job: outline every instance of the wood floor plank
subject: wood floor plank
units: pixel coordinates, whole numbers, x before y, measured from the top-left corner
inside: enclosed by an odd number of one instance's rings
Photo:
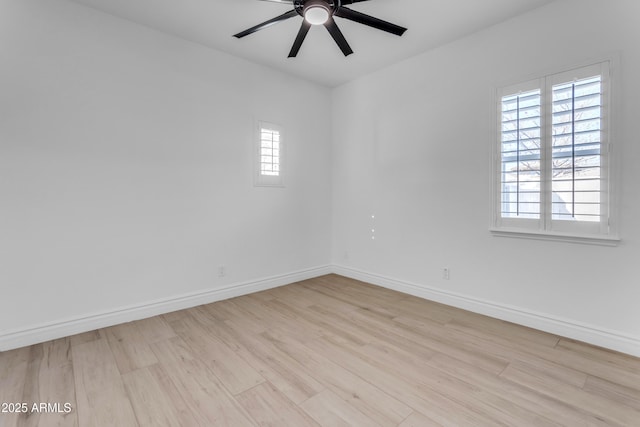
[[[110,327],[101,331],[105,335],[117,363],[119,369],[122,374],[157,363],[157,360],[143,336],[138,330],[135,323],[131,322]]]
[[[231,329],[227,324],[225,320],[221,320],[211,313],[208,306],[199,306],[193,308],[188,311],[189,316],[205,327],[206,327],[209,332],[235,352],[243,347],[241,341],[252,334],[246,334],[246,330],[241,329],[242,333],[238,334]]]
[[[318,425],[315,421],[290,401],[271,384],[269,382],[265,382],[241,393],[236,397],[240,403],[260,426],[271,427],[284,427],[288,426],[295,427],[306,426],[313,427]]]
[[[44,356],[43,344],[32,345],[30,349],[29,359],[24,386],[24,390],[23,395],[20,401],[26,403],[30,409],[35,402],[36,406],[39,402],[43,401],[40,397],[40,383],[39,385],[40,370]],[[20,414],[18,418],[18,426],[37,426],[40,419],[40,412],[30,410]]]
[[[586,381],[583,390],[594,395],[598,395],[634,408],[640,411],[640,391],[611,382],[600,378],[589,376]]]
[[[536,342],[530,342],[527,346],[513,345],[518,341],[513,341],[511,337],[503,337],[487,331],[481,326],[461,326],[454,321],[443,326],[446,331],[451,333],[451,338],[462,341],[468,341],[479,348],[487,348],[480,351],[503,355],[512,361],[517,361],[521,363],[527,363],[549,376],[553,376],[557,379],[581,388],[586,380],[587,374],[561,362],[556,362],[559,358],[555,357],[557,350]]]
[[[584,425],[595,426],[603,426],[607,424],[591,415],[587,414],[552,397],[540,394],[535,391],[505,379],[469,364],[442,354],[436,354],[426,362],[435,368],[464,380],[470,381],[482,388],[501,396],[524,408],[528,408],[546,419],[556,423],[560,426]]]
[[[163,314],[160,317],[168,324],[169,324],[174,321],[180,320],[186,315],[186,311],[184,310],[177,310],[179,311],[175,311]]]
[[[307,333],[306,337],[319,337],[326,333],[324,326],[326,325],[309,318],[305,314],[305,310],[298,310],[285,302],[276,299],[263,302],[263,307],[267,310],[271,310],[286,318],[287,325],[295,325],[299,329],[304,329]]]
[[[445,397],[440,393],[435,393],[425,390],[421,387],[393,373],[378,369],[344,348],[324,342],[315,341],[306,344],[315,352],[331,360],[340,360],[340,365],[359,377],[364,378],[371,384],[377,388],[383,390],[408,405],[413,409],[423,413],[441,424],[449,426],[506,425],[486,417],[462,404],[457,403]]]
[[[537,360],[533,361],[528,358],[524,360],[518,359],[512,361],[510,365],[513,367],[518,367],[522,368],[528,372],[537,376],[545,379],[545,381],[554,383],[558,382],[579,388],[583,388],[587,380],[587,375],[581,372],[570,369],[553,363],[546,360]]]
[[[434,421],[422,414],[418,412],[413,412],[410,416],[405,419],[398,427],[438,427],[442,425]]]
[[[276,298],[271,291],[272,290],[264,290],[266,291],[261,291],[257,292],[247,295],[248,297],[262,301],[270,301]]]
[[[31,347],[24,347],[16,349],[0,352],[0,397],[4,403],[6,402],[19,400],[23,393],[25,379],[31,351]]]
[[[282,301],[296,301],[296,306],[303,308],[313,305],[318,302],[313,297],[313,293],[305,289],[301,289],[303,285],[297,284],[293,284],[272,289],[270,292],[274,295],[275,299]]]
[[[141,427],[157,427],[164,426],[168,427],[177,426],[197,426],[198,424],[189,412],[178,410],[172,399],[172,393],[165,393],[165,386],[158,380],[150,368],[142,368],[137,370],[124,374],[122,378],[138,422]]]
[[[624,426],[631,426],[638,423],[640,419],[640,411],[622,404],[616,401],[596,396],[581,389],[564,383],[559,381],[552,381],[547,377],[541,377],[538,375],[539,371],[529,372],[526,366],[512,364],[500,376],[511,381],[529,388],[541,394],[558,398],[570,405],[578,408],[612,424]]]
[[[428,359],[435,351],[431,346],[432,343],[427,343],[422,340],[409,340],[389,329],[383,330],[374,326],[370,325],[350,316],[350,314],[341,314],[325,306],[314,305],[308,308],[311,316],[315,315],[334,326],[334,329],[338,329],[342,326],[343,331],[337,333],[333,330],[328,330],[328,335],[336,336],[340,336],[346,340],[357,344],[364,345],[374,342],[381,343],[388,343],[414,353],[419,356]]]
[[[315,420],[321,426],[326,427],[381,426],[375,420],[367,416],[329,390],[325,390],[320,393],[312,397],[301,404],[301,408]]]
[[[173,338],[150,345],[164,368],[168,378],[181,396],[189,411],[201,426],[255,426],[249,415],[239,404],[208,367],[193,355],[191,348],[180,338]]]
[[[488,355],[469,347],[466,343],[455,340],[445,333],[437,323],[428,321],[402,317],[394,318],[392,322],[384,318],[376,318],[374,314],[357,310],[343,315],[332,311],[325,307],[324,312],[331,315],[345,323],[356,325],[364,332],[377,338],[409,351],[415,351],[416,347],[422,347],[430,353],[437,352],[444,353],[479,366],[493,373],[500,373],[508,365],[508,360],[500,356]],[[315,311],[315,306],[310,308]]]
[[[420,362],[390,347],[383,348],[371,346],[361,347],[335,341],[329,337],[324,337],[321,344],[328,344],[346,349],[363,361],[381,371],[397,376],[417,388],[426,388],[454,402],[465,402],[465,406],[487,418],[504,422],[510,425],[525,425],[552,426],[552,422],[541,417],[536,412],[520,406],[498,394],[493,394],[469,381],[446,373],[430,366],[426,361]]]
[[[234,351],[221,341],[201,323],[190,315],[171,325],[174,330],[192,350],[194,355],[200,359],[220,380],[231,393],[235,395],[251,388],[265,381],[263,377],[251,366],[245,361],[237,356]]]
[[[305,325],[316,325],[313,329],[314,334],[304,338],[316,338],[328,334],[339,335],[345,339],[360,344],[365,344],[371,341],[373,337],[364,335],[360,329],[340,321],[336,321],[330,316],[326,316],[310,309],[301,309],[287,301],[281,301],[277,300],[271,302],[269,307],[273,309],[287,314],[295,323],[291,323],[297,327],[299,320],[303,320]]]
[[[175,331],[171,328],[166,320],[161,316],[155,316],[149,318],[140,320],[135,322],[134,325],[147,344],[151,344],[163,340],[172,338],[176,336]]]
[[[97,427],[108,426],[138,426],[137,421],[123,384],[117,364],[110,347],[105,339],[100,339],[72,347],[72,352],[77,404],[78,425],[83,426]]]
[[[436,327],[432,323],[407,317],[398,317],[393,319],[394,325],[393,331],[407,339],[418,340],[424,342],[428,346],[440,353],[446,354],[463,361],[471,363],[493,373],[499,373],[506,367],[509,362],[509,355],[496,351],[494,347],[475,339],[471,336],[459,337],[454,337],[452,333]]]
[[[493,334],[515,343],[519,343],[527,346],[533,344],[549,348],[553,348],[559,341],[559,337],[555,335],[505,321],[460,310],[455,313],[451,322],[448,322],[448,326],[456,324],[460,326],[467,326],[474,329],[480,329],[484,332]]]
[[[250,336],[244,336],[241,329],[228,320],[219,330],[231,331],[224,334],[235,334],[239,344],[234,350],[239,356],[252,366],[266,379],[293,402],[298,404],[313,396],[325,388],[321,383],[314,379],[311,372],[297,361],[285,354],[280,353],[274,354],[272,347],[266,345],[264,341]]]
[[[551,361],[554,363],[597,377],[602,378],[629,388],[640,390],[640,374],[633,371],[610,364],[603,361],[595,360],[589,357],[584,357],[572,352],[568,352],[561,349],[554,349],[551,351],[535,354],[542,359]]]
[[[401,315],[417,317],[421,319],[425,319],[439,324],[444,325],[452,321],[459,313],[457,310],[432,301],[428,301],[414,296],[407,295],[397,303],[397,308]]]
[[[628,369],[611,362],[605,358],[599,359],[590,355],[585,355],[575,351],[558,346],[554,348],[547,348],[536,345],[529,345],[525,346],[517,343],[511,343],[507,340],[502,340],[499,342],[493,339],[493,349],[504,351],[506,348],[508,353],[512,355],[512,358],[531,361],[545,361],[565,368],[568,370],[580,372],[584,374],[605,379],[623,386],[635,389],[640,390],[640,376],[635,369]],[[604,354],[617,353],[602,349]],[[474,332],[473,335],[478,336],[482,335],[482,332]],[[635,358],[636,362],[639,360]]]
[[[399,301],[401,301],[404,296],[398,293],[374,286],[335,275],[328,275],[330,276],[320,277],[313,281],[308,281],[309,287],[316,290],[331,290],[333,297],[358,306],[360,308],[366,308],[361,304],[365,303],[367,307],[376,310],[393,309],[395,311]],[[318,286],[314,288],[313,285]]]
[[[362,292],[355,292],[351,291],[346,287],[321,278],[317,280],[305,282],[304,286],[316,292],[316,293],[325,295],[347,304],[353,305],[358,309],[362,309],[374,311],[391,318],[397,315],[397,311],[389,311],[389,307],[395,307],[389,302],[393,299],[383,298],[377,298]]]
[[[269,307],[266,302],[262,302],[246,298],[236,301],[236,305],[255,316],[262,319],[268,319],[261,322],[265,329],[270,329],[277,328],[287,330],[290,335],[301,341],[322,335],[315,329],[306,329],[297,325],[286,313],[282,313]]]
[[[25,383],[25,389],[22,401],[37,405],[48,404],[45,408],[41,407],[36,411],[32,411],[28,414],[22,414],[19,420],[18,426],[38,426],[42,427],[53,426],[78,426],[73,368],[71,354],[71,342],[69,338],[60,339],[33,346],[27,379]]]
[[[345,313],[349,312],[358,308],[358,306],[350,302],[339,299],[333,297],[317,291],[309,287],[310,284],[316,280],[312,280],[310,281],[306,281],[300,282],[299,286],[289,286],[285,288],[292,294],[291,298],[294,300],[299,300],[306,305],[310,302],[314,304],[319,304],[329,306],[338,312]]]
[[[581,357],[603,365],[612,366],[633,374],[635,378],[640,378],[640,366],[638,366],[638,358],[634,357],[614,351],[566,338],[562,338],[557,344],[556,349],[564,354],[569,354]],[[640,390],[640,384],[638,384],[637,390]]]
[[[160,363],[143,369],[148,370],[154,378],[162,392],[169,400],[173,410],[178,416],[181,421],[181,425],[186,427],[192,425],[203,426],[207,426],[210,422],[198,412],[193,412],[193,407],[188,404],[178,388],[174,383],[167,373],[167,369],[171,369],[170,365],[164,365]]]
[[[309,348],[305,345],[296,341],[285,335],[280,335],[273,333],[262,333],[265,340],[272,345],[273,351],[277,354],[283,353],[296,360],[313,374],[317,380],[368,417],[374,419],[380,424],[386,426],[395,426],[409,415],[412,410],[406,403],[383,390],[374,386],[368,381],[344,368],[339,360],[333,362],[330,357],[324,356],[320,353]]]
[[[540,364],[544,362],[559,366],[567,370],[566,375],[570,372],[580,372],[585,375],[589,375],[603,378],[615,383],[619,383],[626,387],[639,389],[640,377],[636,369],[628,369],[621,365],[619,361],[623,360],[632,365],[638,359],[628,356],[580,343],[577,345],[584,351],[575,351],[576,347],[569,344],[560,344],[553,348],[535,343],[525,344],[517,340],[512,340],[509,336],[501,337],[492,332],[487,332],[483,324],[475,326],[470,325],[462,327],[453,322],[444,326],[448,332],[452,329],[466,334],[461,336],[452,335],[460,339],[467,335],[473,336],[490,343],[488,347],[503,354],[508,354],[511,358]],[[618,360],[618,364],[612,362],[611,358]],[[600,359],[595,354],[602,355]]]
[[[617,352],[562,337],[555,348],[564,352],[578,355],[594,361],[616,367],[635,374],[640,374],[640,367],[637,362],[637,358]],[[637,388],[640,392],[640,383]]]
[[[326,281],[330,283],[333,282],[344,285],[344,287],[376,297],[384,298],[388,299],[391,305],[393,302],[403,300],[407,295],[396,291],[378,286],[362,281],[341,276],[337,274],[329,274],[327,275],[318,277],[313,280],[316,281]]]
[[[99,339],[104,338],[100,330],[95,330],[82,333],[78,334],[68,337],[72,346],[82,344],[88,342],[94,341]]]
[[[208,311],[211,315],[220,320],[231,320],[242,326],[247,333],[258,334],[264,331],[272,321],[268,318],[263,318],[241,304],[242,298],[234,298],[218,303],[201,307]]]
[[[0,352],[0,404],[21,403],[24,392],[30,357],[31,349],[29,346],[4,352]],[[13,408],[4,408],[9,412],[0,412],[0,426],[5,427],[17,427],[18,419],[21,413],[16,412],[12,412]]]

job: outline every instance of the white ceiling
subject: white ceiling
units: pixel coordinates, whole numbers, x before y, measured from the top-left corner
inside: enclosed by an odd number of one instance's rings
[[[295,17],[241,39],[235,39],[232,35],[290,10],[293,6],[266,1],[247,0],[71,0],[134,22],[195,42],[331,87],[336,86],[358,77],[454,40],[556,0],[373,0],[360,2],[347,6],[353,9],[408,28],[402,38],[338,17],[336,21],[355,53],[345,58],[324,27],[312,27],[297,57],[286,58],[300,26],[302,17]]]

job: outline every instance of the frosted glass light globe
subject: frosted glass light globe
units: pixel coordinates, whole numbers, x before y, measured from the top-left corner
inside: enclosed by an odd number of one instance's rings
[[[328,10],[323,7],[317,6],[312,6],[307,9],[304,14],[305,18],[309,24],[314,25],[321,25],[325,23],[329,18],[329,14]]]

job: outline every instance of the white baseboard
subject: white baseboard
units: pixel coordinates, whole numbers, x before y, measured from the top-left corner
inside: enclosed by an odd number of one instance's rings
[[[362,271],[334,264],[332,271],[337,274],[426,299],[507,321],[547,332],[564,337],[570,338],[635,356],[640,358],[640,337],[633,336],[623,333],[606,329],[559,317],[536,312],[518,307],[510,306],[429,287]]]
[[[322,266],[280,275],[228,285],[222,288],[207,290],[149,302],[143,304],[124,307],[111,311],[92,314],[85,316],[71,318],[18,330],[0,332],[0,351],[5,351],[97,329],[146,318],[165,313],[197,306],[273,288],[331,273],[331,266]]]

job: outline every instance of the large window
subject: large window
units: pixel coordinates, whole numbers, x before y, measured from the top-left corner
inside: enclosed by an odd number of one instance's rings
[[[255,185],[262,186],[283,186],[283,141],[281,127],[270,123],[262,122],[258,122],[258,134],[256,144],[256,168]]]
[[[494,207],[495,231],[603,239],[613,239],[615,234],[611,224],[609,136],[610,102],[609,61],[499,89],[498,100],[498,148],[496,157],[497,195]]]

